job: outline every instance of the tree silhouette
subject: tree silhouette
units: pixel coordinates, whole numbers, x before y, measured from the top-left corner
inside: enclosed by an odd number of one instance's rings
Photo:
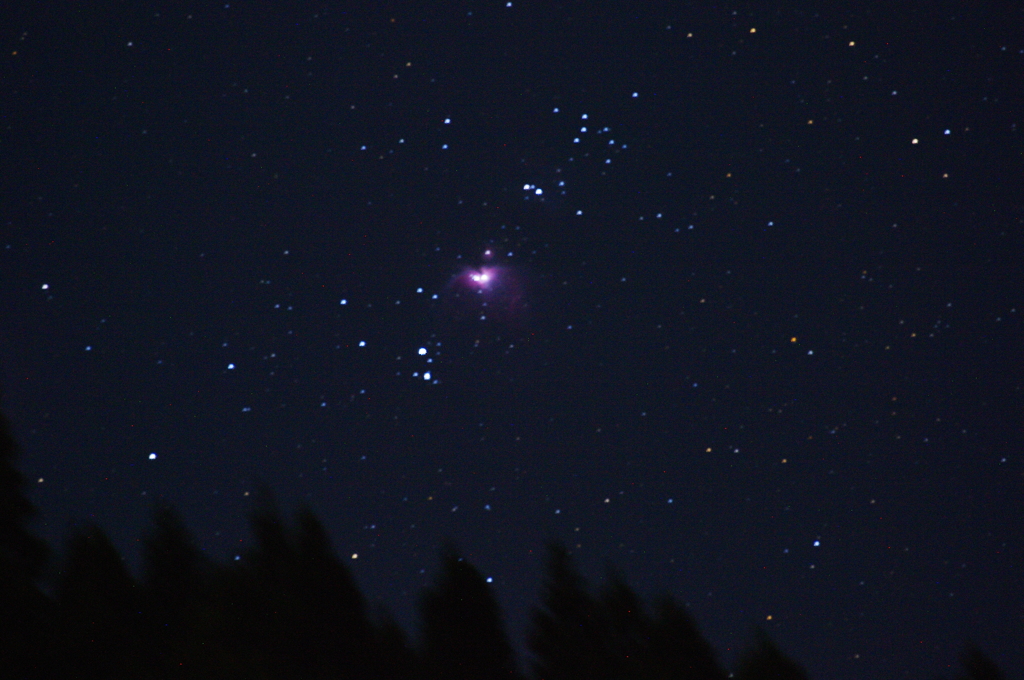
[[[170,507],[155,508],[152,527],[143,540],[142,584],[136,583],[104,531],[90,523],[71,532],[51,597],[37,585],[49,551],[26,527],[34,509],[23,492],[24,480],[15,468],[17,448],[6,419],[0,413],[0,678],[35,679],[62,677],[91,680],[245,677],[256,680],[521,680],[494,593],[478,571],[449,545],[442,548],[440,572],[420,600],[421,640],[417,649],[386,612],[372,617],[348,567],[336,556],[324,527],[308,508],[298,512],[294,526],[286,525],[268,492],[263,493],[250,520],[255,545],[242,559],[223,566],[206,558],[178,515]],[[551,544],[540,604],[532,612],[528,643],[534,680],[724,680],[728,677],[686,608],[667,595],[650,606],[614,570],[595,596],[563,546]],[[741,654],[734,675],[739,680],[808,680],[805,670],[775,645],[765,631],[757,628],[752,645]],[[966,646],[956,680],[1003,680],[1004,676],[993,661],[973,645]]]
[[[667,680],[724,680],[729,676],[718,662],[713,648],[700,632],[695,621],[686,609],[670,597],[664,597],[657,603],[651,638],[652,662],[654,669],[651,677]]]
[[[808,676],[802,667],[782,652],[774,643],[763,629],[758,628],[755,632],[755,641],[753,646],[748,649],[741,655],[736,668],[735,677],[739,680],[808,680]]]
[[[417,677],[417,657],[403,629],[388,614],[382,614],[377,624],[377,637],[376,648],[379,660],[377,666],[378,678],[386,678],[396,680],[410,680]]]
[[[541,605],[533,611],[528,646],[533,656],[533,669],[535,676],[541,680],[571,680],[587,678],[597,680],[614,677],[613,661],[607,645],[602,607],[598,601],[588,592],[585,581],[575,568],[567,551],[561,545],[549,544],[548,549],[547,571],[541,597]]]
[[[973,644],[968,644],[960,660],[965,672],[957,680],[1004,680],[1004,675],[992,660]]]
[[[110,540],[100,528],[90,524],[73,533],[68,542],[67,553],[61,570],[57,593],[58,614],[59,660],[63,676],[90,679],[138,676],[141,672],[138,646],[140,625],[138,592],[135,583]]]
[[[613,571],[598,598],[591,596],[584,580],[575,568],[567,551],[561,545],[549,545],[547,575],[543,589],[541,607],[534,610],[529,641],[535,676],[540,680],[602,679],[671,680],[723,680],[728,676],[716,660],[714,652],[684,608],[667,596],[657,602],[654,616],[648,614],[642,600],[628,585],[623,577]]]
[[[24,479],[15,466],[19,450],[6,418],[0,412],[0,613],[0,658],[13,677],[46,677],[44,655],[47,633],[48,603],[37,586],[37,582],[48,556],[46,544],[29,532],[27,525],[36,510],[23,492]]]
[[[266,494],[251,520],[257,548],[247,555],[243,566],[231,574],[232,645],[237,650],[252,649],[275,678],[347,678],[356,679],[376,677],[378,637],[368,618],[365,602],[350,572],[336,557],[323,527],[309,510],[300,512],[297,530],[290,532],[285,526],[273,501]]]
[[[154,509],[153,528],[144,538],[142,543],[143,569],[143,582],[152,597],[158,599],[162,607],[175,610],[168,613],[180,616],[185,608],[202,594],[206,588],[214,566],[205,556],[175,510],[167,505]]]
[[[430,680],[480,680],[518,678],[513,652],[505,633],[498,604],[490,588],[477,570],[461,558],[451,545],[442,550],[441,570],[434,585],[426,590],[421,600],[422,634],[422,660],[424,677]]]
[[[178,676],[185,671],[191,676],[200,673],[212,676],[218,667],[218,654],[223,652],[214,644],[216,637],[212,623],[216,618],[215,604],[211,592],[216,567],[202,552],[178,515],[172,508],[164,506],[155,508],[152,529],[144,538],[142,546],[143,577],[142,609],[144,621],[144,646],[155,676]]]
[[[608,669],[618,678],[641,680],[653,677],[653,664],[650,643],[652,623],[644,610],[644,604],[634,591],[627,584],[621,575],[611,570],[607,584],[602,590],[600,601],[603,611],[604,632]]]
[[[298,563],[298,598],[304,609],[302,633],[313,655],[322,660],[324,673],[337,677],[363,678],[374,677],[375,635],[367,614],[367,607],[350,571],[335,555],[324,527],[308,508],[299,513],[296,544]]]

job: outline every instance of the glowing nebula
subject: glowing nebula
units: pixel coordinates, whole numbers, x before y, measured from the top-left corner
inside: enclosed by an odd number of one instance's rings
[[[472,289],[483,291],[493,289],[500,283],[501,269],[497,267],[483,267],[479,269],[473,269],[465,271],[461,276],[461,280],[462,284]]]

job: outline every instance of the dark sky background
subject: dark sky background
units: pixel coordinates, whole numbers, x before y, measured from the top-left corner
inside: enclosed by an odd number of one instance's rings
[[[816,678],[925,677],[951,673],[963,643],[971,638],[1014,678],[1024,669],[1024,369],[1021,335],[1024,312],[1024,15],[973,2],[829,3],[820,12],[746,3],[513,2],[430,3],[232,2],[18,3],[3,12],[0,64],[0,380],[40,515],[35,531],[58,547],[73,522],[100,522],[133,565],[154,503],[175,503],[210,555],[226,561],[247,550],[247,516],[263,483],[289,512],[305,502],[323,519],[363,588],[409,628],[446,536],[493,582],[518,645],[537,596],[546,540],[564,541],[594,583],[610,561],[646,596],[669,590],[687,604],[728,665],[759,624]]]

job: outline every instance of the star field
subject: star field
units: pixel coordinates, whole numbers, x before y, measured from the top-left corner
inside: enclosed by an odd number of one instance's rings
[[[0,234],[0,381],[41,517],[35,530],[56,547],[75,522],[98,521],[132,564],[155,501],[173,502],[210,556],[229,561],[246,550],[253,497],[267,485],[287,509],[306,503],[320,516],[366,592],[412,630],[419,591],[431,580],[441,542],[450,537],[495,587],[517,646],[537,597],[546,541],[561,541],[595,583],[610,562],[645,596],[670,591],[687,605],[727,665],[760,625],[815,678],[950,676],[963,642],[973,639],[1011,676],[1021,670],[1024,467],[1021,449],[1024,210],[1021,196],[1022,16],[963,4],[853,7],[812,13],[735,4],[705,7],[470,3],[440,11],[397,5],[353,12],[339,6],[147,5],[60,17],[59,7],[18,9],[3,35]]]

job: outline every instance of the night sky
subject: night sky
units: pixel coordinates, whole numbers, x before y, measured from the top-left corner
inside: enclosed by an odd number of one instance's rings
[[[563,541],[593,584],[611,563],[646,597],[669,590],[685,603],[729,666],[760,625],[816,679],[951,676],[964,642],[973,640],[1014,678],[1024,669],[1024,350],[1024,139],[1024,15],[971,2],[825,3],[819,12],[741,3],[514,2],[345,3],[16,3],[4,12],[0,66],[0,380],[39,517],[32,528],[58,550],[71,525],[95,520],[134,564],[155,503],[173,502],[210,556],[229,562],[251,545],[246,521],[261,487],[269,487],[288,514],[307,503],[323,520],[366,594],[413,630],[419,592],[432,579],[446,537],[492,582],[518,646],[538,597],[546,541]]]

